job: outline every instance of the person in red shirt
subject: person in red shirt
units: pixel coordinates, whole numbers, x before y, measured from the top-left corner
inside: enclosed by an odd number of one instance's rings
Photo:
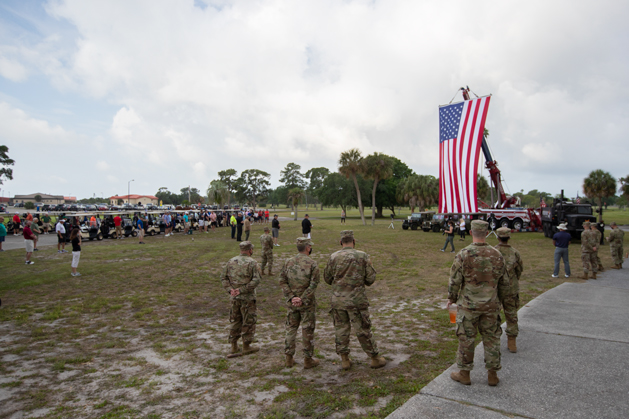
[[[123,238],[122,227],[121,225],[122,221],[121,217],[118,215],[116,215],[113,220],[115,225],[116,233],[118,239],[122,239]]]
[[[26,257],[25,264],[30,265],[35,263],[30,260],[30,258],[34,250],[34,244],[35,236],[30,227],[32,221],[26,221],[23,231],[23,234],[25,241]]]
[[[30,213],[27,213],[26,218],[27,221],[33,221],[33,217],[32,213],[28,212]]]
[[[14,236],[16,236],[19,234],[19,230],[21,223],[21,221],[18,213],[16,212],[12,220],[13,222]]]
[[[264,214],[265,218],[265,223],[268,223],[269,221],[269,210],[267,210],[269,209],[265,210]]]

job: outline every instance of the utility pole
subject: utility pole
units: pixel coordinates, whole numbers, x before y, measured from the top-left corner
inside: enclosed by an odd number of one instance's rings
[[[130,204],[130,183],[135,180],[133,179],[128,182],[128,190],[127,203]]]

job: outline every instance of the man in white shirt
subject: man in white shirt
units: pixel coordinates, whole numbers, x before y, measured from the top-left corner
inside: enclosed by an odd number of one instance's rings
[[[66,220],[62,219],[57,223],[55,230],[58,237],[58,253],[68,253],[65,249],[66,237],[65,238],[66,232],[66,230],[64,226],[65,221]]]

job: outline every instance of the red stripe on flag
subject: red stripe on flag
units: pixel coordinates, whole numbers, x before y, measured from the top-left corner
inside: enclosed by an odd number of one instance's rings
[[[439,175],[440,179],[439,184],[439,212],[444,212],[442,211],[443,201],[443,144],[444,143],[440,142],[439,147]]]
[[[465,118],[463,124],[463,128],[461,132],[462,139],[463,138],[465,138],[469,116],[471,111],[471,107],[469,106],[472,102],[468,102],[466,105],[466,111]],[[466,168],[469,168],[470,160],[470,148],[468,143],[468,149],[466,159]],[[466,183],[466,187],[468,185],[467,181]],[[466,178],[467,180],[467,175]]]

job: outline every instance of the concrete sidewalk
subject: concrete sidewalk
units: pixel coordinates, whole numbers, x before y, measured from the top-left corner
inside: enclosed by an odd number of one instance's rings
[[[455,364],[422,389],[419,393],[390,415],[390,419],[413,418],[502,418],[511,417],[546,418],[629,418],[629,412],[629,314],[629,270],[627,260],[623,270],[609,270],[599,275],[600,280],[590,280],[582,284],[565,283],[537,297],[519,311],[520,334],[518,338],[518,354],[508,352],[504,333],[501,340],[502,370],[498,373],[500,381],[497,387],[489,387],[484,366],[482,343],[476,348],[474,369],[471,374],[472,386],[464,386],[450,379],[450,373],[457,368]]]

